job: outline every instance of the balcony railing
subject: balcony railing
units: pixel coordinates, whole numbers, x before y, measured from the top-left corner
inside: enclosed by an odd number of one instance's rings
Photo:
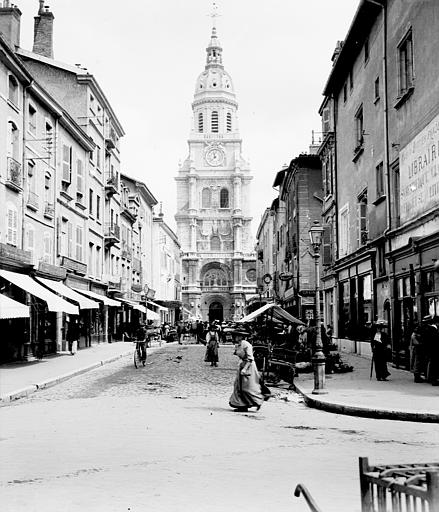
[[[117,193],[118,193],[119,181],[118,173],[116,172],[107,172],[105,178],[105,188],[108,196],[111,196]]]
[[[107,149],[112,149],[116,148],[117,140],[117,136],[115,131],[113,127],[110,127],[107,131],[105,141]]]
[[[120,226],[114,223],[107,223],[105,226],[105,237],[112,237],[118,239],[116,240],[120,240]]]
[[[21,164],[17,161],[11,157],[8,157],[7,162],[7,176],[6,185],[16,190],[22,190],[22,177]]]
[[[28,207],[36,211],[39,207],[39,197],[35,192],[29,191],[28,190],[27,205]]]
[[[140,272],[142,267],[141,262],[141,261],[139,258],[133,257],[132,262],[132,270],[138,272]]]
[[[45,206],[44,211],[44,215],[45,217],[53,219],[55,211],[54,204],[50,203],[46,203]]]

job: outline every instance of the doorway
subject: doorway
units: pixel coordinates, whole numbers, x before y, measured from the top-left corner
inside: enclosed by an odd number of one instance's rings
[[[209,309],[209,321],[210,323],[214,321],[214,320],[218,320],[220,322],[224,321],[223,320],[223,307],[221,303],[219,302],[214,302],[210,304]]]

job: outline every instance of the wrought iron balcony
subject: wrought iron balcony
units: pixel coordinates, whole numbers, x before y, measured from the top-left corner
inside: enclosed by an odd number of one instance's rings
[[[132,262],[132,270],[137,272],[141,272],[142,264],[141,266],[141,261],[139,258],[133,257]]]
[[[110,150],[116,148],[117,140],[117,136],[115,131],[113,127],[110,127],[107,132],[105,140],[106,146],[107,149]]]
[[[27,202],[27,206],[31,209],[35,211],[37,211],[39,207],[39,197],[35,192],[29,191],[28,190]]]
[[[21,164],[17,161],[11,157],[8,157],[7,162],[7,174],[6,185],[11,188],[17,191],[22,190],[22,173]]]
[[[120,240],[120,226],[114,223],[107,223],[105,226],[105,230],[104,234],[105,242],[106,246],[110,246],[115,244],[119,242]]]
[[[44,211],[44,215],[45,217],[53,219],[54,217],[55,210],[54,205],[53,203],[46,203],[45,206]]]
[[[116,172],[108,172],[107,174],[106,172],[105,183],[105,188],[107,195],[107,197],[111,197],[113,195],[118,193],[119,186],[119,182],[118,173]]]

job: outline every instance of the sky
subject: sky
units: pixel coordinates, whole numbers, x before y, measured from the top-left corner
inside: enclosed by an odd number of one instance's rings
[[[204,0],[46,0],[54,16],[54,59],[70,64],[80,64],[95,76],[111,104],[126,133],[121,145],[122,171],[145,183],[163,207],[166,222],[175,230],[176,186],[174,178],[177,174],[179,161],[184,161],[188,153],[187,141],[192,119],[191,107],[197,77],[204,69],[206,53],[212,26],[212,1]],[[323,99],[322,92],[331,68],[331,57],[337,41],[345,38],[360,0],[216,0],[219,16],[216,20],[217,33],[223,49],[223,65],[232,78],[239,105],[238,116],[244,156],[250,163],[253,172],[252,199],[253,233],[257,230],[262,214],[276,196],[272,186],[276,172],[300,153],[308,151],[313,131],[321,132],[318,110]],[[22,12],[21,46],[31,51],[33,40],[33,18],[38,12],[39,0],[14,0]]]

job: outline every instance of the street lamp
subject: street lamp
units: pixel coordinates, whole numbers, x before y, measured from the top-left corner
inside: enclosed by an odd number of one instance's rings
[[[320,278],[319,265],[320,251],[324,229],[317,221],[314,221],[313,225],[309,230],[309,235],[311,244],[313,251],[311,254],[314,259],[315,265],[315,314],[316,334],[315,351],[312,359],[314,370],[314,388],[312,392],[314,394],[323,394],[328,392],[325,389],[325,356],[323,352],[323,347],[321,335],[320,312]]]

